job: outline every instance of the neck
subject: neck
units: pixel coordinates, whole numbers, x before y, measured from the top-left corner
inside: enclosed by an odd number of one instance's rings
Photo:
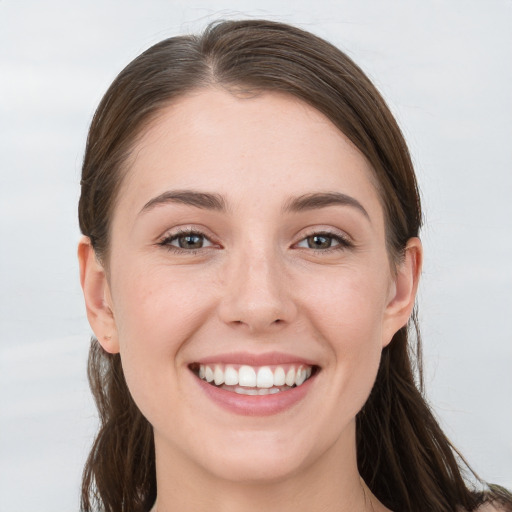
[[[299,510],[318,510],[324,512],[377,512],[382,509],[376,506],[377,502],[358,474],[356,457],[354,428],[354,435],[349,437],[349,443],[342,439],[305,468],[276,480],[237,481],[227,480],[207,472],[189,460],[186,455],[161,443],[155,437],[158,497],[155,512],[172,512],[184,510],[192,512],[259,512],[263,509],[267,512],[295,512]]]

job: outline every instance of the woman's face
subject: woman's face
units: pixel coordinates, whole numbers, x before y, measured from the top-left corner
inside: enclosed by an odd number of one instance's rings
[[[243,99],[217,89],[201,89],[165,108],[136,143],[113,215],[108,279],[105,283],[105,309],[112,312],[109,332],[95,332],[109,352],[120,351],[127,382],[135,401],[154,428],[158,464],[179,464],[183,471],[199,471],[233,480],[275,479],[323,464],[353,464],[355,455],[355,417],[367,399],[376,376],[382,348],[407,320],[412,305],[407,271],[394,273],[386,250],[383,212],[367,161],[336,127],[318,111],[291,97],[271,92]]]

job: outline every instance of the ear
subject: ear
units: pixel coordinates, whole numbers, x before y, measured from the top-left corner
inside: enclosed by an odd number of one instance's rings
[[[420,277],[423,258],[423,252],[422,245],[419,239],[414,237],[407,242],[404,255],[396,270],[390,292],[384,316],[382,346],[388,345],[396,332],[401,328],[407,324],[413,309]]]
[[[112,302],[109,285],[105,271],[103,267],[98,260],[89,238],[85,236],[81,238],[78,247],[78,255],[80,270],[80,279],[85,301],[88,320],[93,332],[104,349],[110,353],[119,353],[119,345],[116,326],[112,309]]]

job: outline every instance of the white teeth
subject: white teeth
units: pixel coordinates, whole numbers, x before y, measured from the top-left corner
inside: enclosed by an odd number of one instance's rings
[[[285,372],[283,368],[281,367],[277,367],[274,373],[274,383],[273,381],[274,386],[281,386],[285,385]]]
[[[224,374],[224,383],[227,385],[238,385],[239,381],[239,372],[232,367],[233,366],[227,365]]]
[[[289,365],[287,372],[283,366],[269,367],[271,366],[263,366],[258,368],[254,368],[248,365],[241,365],[237,371],[236,365],[225,365],[220,364],[210,365],[200,364],[198,370],[198,375],[201,379],[219,386],[236,387],[233,391],[251,395],[258,394],[264,395],[281,391],[285,388],[289,388],[302,385],[312,374],[312,367],[297,366]],[[241,389],[246,391],[238,391]]]
[[[209,366],[206,366],[205,371],[205,378],[207,382],[212,382],[214,379],[214,374],[212,370]]]
[[[288,371],[285,378],[285,384],[289,386],[293,386],[295,383],[295,370],[292,366]]]
[[[258,390],[256,389],[250,388],[236,387],[235,389],[235,393],[239,394],[248,395],[258,395]]]
[[[306,377],[306,373],[305,369],[301,366],[297,371],[295,379],[295,383],[298,387],[299,386],[305,381]]]
[[[240,367],[239,372],[239,385],[246,387],[255,387],[257,382],[256,377],[256,372],[252,367],[244,365]]]
[[[256,386],[259,388],[269,388],[273,387],[274,383],[274,376],[271,370],[268,366],[264,366],[259,368],[257,375],[257,379]]]
[[[240,387],[235,387],[234,390],[235,393],[245,395],[253,395],[251,396],[260,395],[275,394],[280,392],[281,390],[278,388],[272,388],[268,389],[264,388],[259,389]]]
[[[221,367],[217,365],[216,364],[214,371],[214,381],[215,385],[220,385],[224,383],[224,373]]]

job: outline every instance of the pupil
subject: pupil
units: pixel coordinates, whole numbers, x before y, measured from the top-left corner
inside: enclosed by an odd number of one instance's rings
[[[331,241],[330,237],[319,235],[313,235],[315,236],[308,237],[308,245],[310,248],[319,249],[325,249],[330,247],[331,245]]]
[[[202,237],[200,235],[190,234],[188,235],[184,235],[179,238],[179,246],[182,248],[191,248],[193,249],[202,247],[203,243]]]

